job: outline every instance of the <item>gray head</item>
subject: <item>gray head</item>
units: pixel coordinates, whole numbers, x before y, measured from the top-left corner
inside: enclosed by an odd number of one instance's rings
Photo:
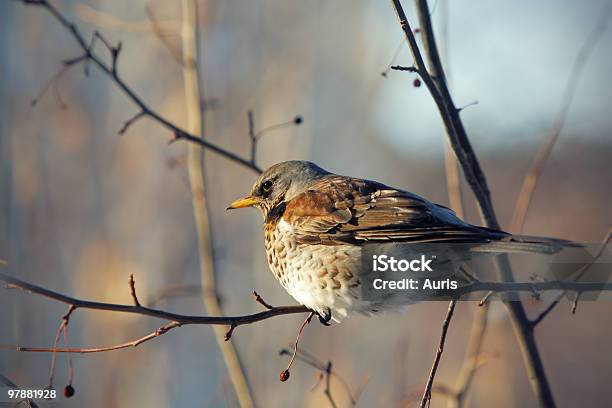
[[[311,162],[305,161],[286,161],[274,165],[264,171],[255,183],[247,196],[232,203],[227,209],[244,208],[254,206],[260,209],[266,218],[268,212],[281,203],[286,202],[290,200],[308,189],[313,182],[329,173]]]

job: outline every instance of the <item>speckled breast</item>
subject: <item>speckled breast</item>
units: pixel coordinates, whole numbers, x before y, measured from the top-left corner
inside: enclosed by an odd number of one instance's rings
[[[265,245],[269,265],[275,276],[290,294],[299,301],[304,302],[312,301],[311,296],[317,297],[318,292],[338,291],[343,292],[353,289],[359,285],[359,280],[356,271],[360,255],[360,248],[352,245],[329,245],[307,244],[298,243],[290,225],[282,220],[280,222],[266,225],[265,236]]]
[[[271,224],[266,224],[265,231],[265,246],[268,263],[274,275],[285,288],[287,288],[288,279],[290,279],[288,272],[288,265],[294,252],[297,248],[297,243],[294,237],[287,233],[282,231],[278,227],[278,222]]]

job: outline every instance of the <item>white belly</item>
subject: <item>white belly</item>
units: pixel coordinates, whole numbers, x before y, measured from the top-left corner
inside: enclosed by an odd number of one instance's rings
[[[351,245],[336,245],[302,244],[297,242],[290,225],[281,220],[273,232],[266,237],[266,249],[269,265],[275,276],[292,297],[298,302],[325,316],[331,312],[333,320],[339,320],[352,311],[369,312],[368,305],[360,303],[360,283],[358,273],[360,266],[361,247]]]

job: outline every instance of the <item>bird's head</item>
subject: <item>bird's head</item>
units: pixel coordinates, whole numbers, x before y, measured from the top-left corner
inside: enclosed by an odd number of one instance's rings
[[[265,219],[268,215],[268,213],[282,203],[285,203],[300,194],[308,190],[312,183],[321,177],[330,174],[313,163],[306,161],[287,161],[276,164],[265,170],[254,184],[249,194],[245,197],[232,202],[227,209],[233,209],[250,207],[254,206],[261,210]]]

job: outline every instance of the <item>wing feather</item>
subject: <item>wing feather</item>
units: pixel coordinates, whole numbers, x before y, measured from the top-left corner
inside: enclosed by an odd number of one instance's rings
[[[384,242],[404,241],[417,242],[485,242],[495,237],[499,240],[503,233],[480,228],[463,222],[448,208],[434,204],[414,194],[389,187],[377,182],[334,175],[330,175],[319,180],[307,191],[299,195],[288,202],[282,217],[292,226],[299,241],[311,243],[322,243],[330,245],[349,242],[357,244],[369,241]]]

